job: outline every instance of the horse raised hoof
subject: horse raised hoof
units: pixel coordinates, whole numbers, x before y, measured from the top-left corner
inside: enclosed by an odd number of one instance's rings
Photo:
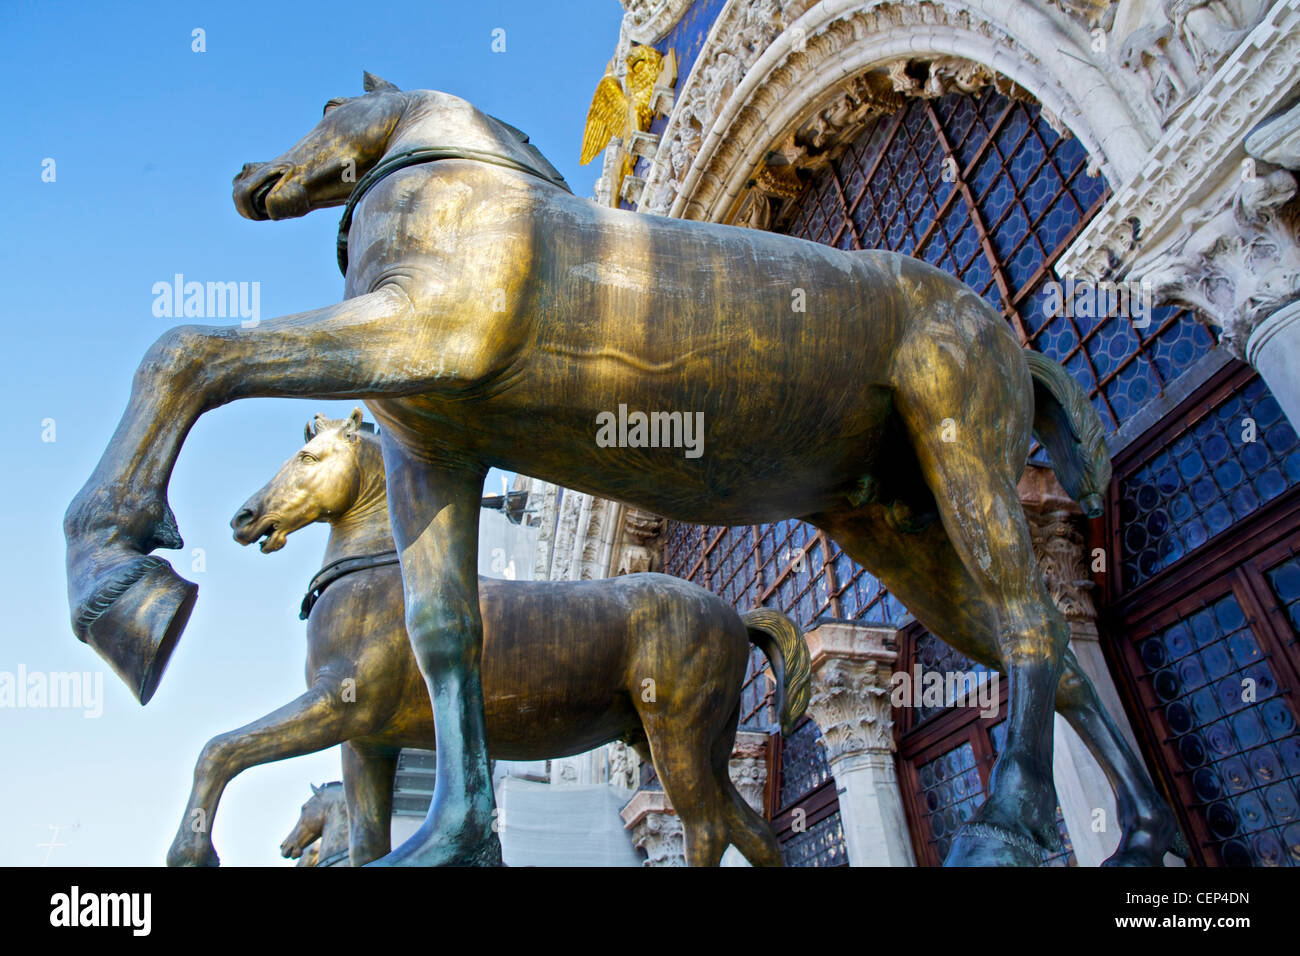
[[[69,588],[72,593],[72,624],[78,638],[93,647],[130,689],[143,706],[151,699],[194,606],[198,585],[181,578],[163,558],[125,551],[119,559],[100,562],[86,561],[78,566],[69,561]]]
[[[950,850],[944,862],[944,867],[1036,867],[1042,863],[1043,847],[1026,835],[998,825],[971,821],[961,827],[952,842]]]

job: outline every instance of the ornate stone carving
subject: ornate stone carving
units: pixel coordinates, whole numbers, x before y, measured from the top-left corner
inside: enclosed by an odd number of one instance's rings
[[[1286,103],[1300,82],[1300,5],[1289,2],[1276,4],[1218,72],[1208,80],[1192,102],[1177,113],[1136,174],[1128,179],[1055,265],[1057,275],[1102,280],[1125,276],[1141,277],[1133,262],[1153,255],[1183,228],[1190,209],[1206,202],[1206,196],[1229,170],[1239,167],[1243,139],[1260,118]]]
[[[729,769],[730,776],[738,791],[748,804],[760,814],[764,814],[764,797],[768,774],[767,759],[767,738],[764,734],[741,732],[737,734]]]
[[[808,709],[822,731],[821,741],[829,760],[865,752],[887,752],[893,749],[893,725],[889,695],[890,687],[890,668],[875,660],[859,661],[832,658],[814,672],[813,692]]]
[[[1174,34],[1190,55],[1198,72],[1208,72],[1218,65],[1226,55],[1234,49],[1250,29],[1258,23],[1268,6],[1267,0],[1163,0],[1161,5],[1163,13],[1170,23]]]
[[[1026,508],[1026,514],[1036,556],[1050,595],[1067,620],[1085,622],[1095,621],[1096,611],[1089,592],[1094,586],[1085,569],[1083,536],[1076,526],[1076,514],[1064,509],[1039,512]]]
[[[657,42],[664,37],[681,18],[691,4],[692,0],[621,0],[625,13],[623,24],[623,32],[634,42],[649,44]]]
[[[1192,308],[1205,323],[1222,328],[1220,343],[1244,360],[1249,334],[1271,313],[1300,296],[1300,207],[1293,201],[1297,191],[1296,177],[1287,170],[1247,178],[1234,189],[1226,208],[1192,221],[1160,254],[1135,266],[1134,270],[1152,285],[1156,300]]]
[[[662,566],[660,537],[665,526],[665,520],[660,516],[635,508],[625,506],[623,510],[622,542],[619,559],[614,573],[619,575],[656,570]]]
[[[1156,104],[1161,126],[1200,90],[1203,81],[1241,41],[1260,20],[1269,5],[1261,0],[1164,0],[1158,5],[1149,5],[1156,13],[1131,32],[1121,45],[1118,60],[1121,67],[1137,75]]]
[[[609,784],[626,789],[635,789],[638,777],[639,759],[634,750],[622,741],[616,741],[608,745],[607,751],[609,764]]]
[[[1155,105],[1159,122],[1163,126],[1195,90],[1197,83],[1194,65],[1184,49],[1173,42],[1173,30],[1168,22],[1141,27],[1128,36],[1122,45],[1118,58],[1119,65],[1139,78]]]
[[[642,865],[649,867],[685,866],[683,826],[663,791],[643,791],[637,792],[621,812],[626,828],[631,832],[634,845],[646,853],[647,858]]]
[[[1049,5],[1055,7],[1086,27],[1110,30],[1114,20],[1116,4],[1115,0],[1047,0]]]
[[[1044,12],[1027,6],[1014,29],[994,22],[975,7],[944,1],[810,4],[806,14],[791,3],[756,4],[735,0],[725,6],[679,95],[643,193],[642,211],[727,222],[745,206],[745,186],[755,185],[770,152],[782,149],[801,132],[822,143],[851,132],[857,102],[827,100],[824,90],[832,78],[861,76],[910,59],[938,63],[932,75],[918,76],[914,96],[969,85],[982,69],[992,76],[1009,67],[1018,83],[1030,76],[1038,99],[1062,129],[1089,130],[1067,88],[1087,91],[1088,109],[1111,117],[1129,115],[1123,96],[1106,84],[1104,73],[1088,62],[1087,34],[1066,41]],[[1022,39],[1052,35],[1050,69]],[[1097,158],[1096,166],[1109,170],[1107,154],[1089,131],[1083,145]],[[1060,46],[1076,46],[1085,69],[1061,66]],[[1112,141],[1131,135],[1138,123],[1120,121]],[[948,49],[952,56],[920,55],[913,51]],[[796,140],[808,161],[820,155]],[[1041,20],[1042,31],[1028,26],[1027,22]],[[992,66],[976,68],[977,58]]]

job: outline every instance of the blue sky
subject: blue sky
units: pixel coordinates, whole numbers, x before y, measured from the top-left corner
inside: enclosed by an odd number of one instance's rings
[[[259,282],[263,319],[337,302],[342,286],[334,257],[335,210],[276,224],[240,219],[230,200],[230,180],[246,161],[271,159],[310,129],[328,98],[359,93],[363,69],[406,88],[450,91],[526,131],[581,196],[591,194],[599,163],[576,165],[587,106],[617,39],[621,8],[616,0],[347,3],[308,4],[227,3],[0,3],[0,71],[7,93],[0,166],[6,199],[0,251],[6,399],[0,422],[6,454],[0,480],[5,530],[0,567],[6,601],[0,625],[0,671],[103,672],[103,716],[88,719],[79,711],[0,708],[0,865],[160,865],[180,820],[196,757],[205,741],[287,702],[303,690],[304,627],[295,614],[302,590],[319,563],[327,533],[323,525],[303,530],[269,557],[234,544],[227,524],[233,512],[301,443],[303,423],[316,411],[345,415],[352,404],[258,399],[225,407],[199,421],[182,454],[169,492],[187,551],[161,553],[201,588],[195,613],[153,701],[145,709],[69,628],[61,515],[95,465],[123,409],[134,368],[146,348],[175,320],[154,317],[152,285],[182,272],[188,281]],[[248,771],[228,787],[215,826],[215,844],[226,865],[273,865],[312,783],[339,777],[337,750]],[[193,29],[205,30],[206,53],[191,51]],[[492,52],[492,30],[505,29],[505,53]],[[206,570],[194,572],[192,548],[203,548]],[[44,160],[54,159],[55,180],[42,182]]]

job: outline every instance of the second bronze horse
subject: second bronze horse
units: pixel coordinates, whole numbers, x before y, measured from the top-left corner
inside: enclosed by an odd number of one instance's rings
[[[762,608],[741,616],[722,600],[690,582],[660,574],[638,574],[600,581],[524,582],[479,579],[484,634],[483,675],[489,750],[495,759],[531,760],[576,754],[613,740],[626,740],[654,767],[684,826],[688,865],[716,866],[729,843],[756,865],[781,865],[779,848],[771,827],[740,797],[728,773],[751,641],[767,654],[777,681],[780,722],[789,730],[804,712],[810,693],[809,655],[803,636],[785,615]],[[358,866],[389,853],[394,771],[400,747],[433,749],[436,737],[425,686],[406,634],[401,570],[394,559],[343,574],[318,593],[307,619],[307,692],[263,718],[208,742],[196,766],[189,804],[167,858],[168,865],[216,865],[210,825],[229,779],[250,767],[343,744],[343,785],[349,810],[351,863]],[[249,545],[273,525],[262,551],[278,551],[290,533],[317,520],[331,522],[325,567],[393,551],[380,440],[364,429],[359,410],[343,422],[318,418],[307,427],[307,442],[232,520],[236,539]]]

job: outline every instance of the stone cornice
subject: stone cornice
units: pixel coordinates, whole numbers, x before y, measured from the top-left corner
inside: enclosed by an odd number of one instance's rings
[[[1212,194],[1234,186],[1241,161],[1245,158],[1243,141],[1250,128],[1292,96],[1300,80],[1300,0],[1284,0],[1276,5],[1223,63],[1189,106],[1181,110],[1150,153],[1138,174],[1118,190],[1056,264],[1057,275],[1098,280],[1126,275],[1139,255],[1148,256],[1182,226],[1183,214],[1197,208]]]

